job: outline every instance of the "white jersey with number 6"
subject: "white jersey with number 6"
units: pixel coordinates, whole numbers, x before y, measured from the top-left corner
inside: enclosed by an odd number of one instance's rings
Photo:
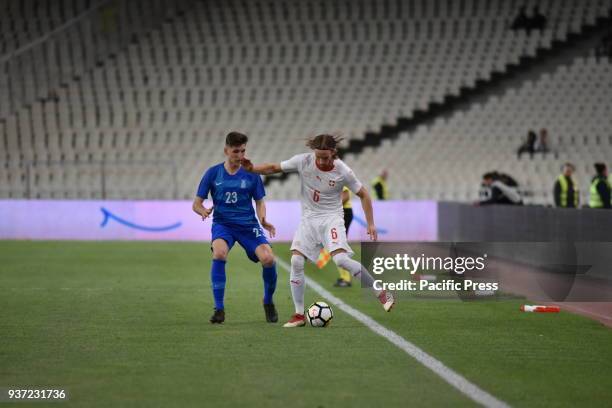
[[[343,216],[341,192],[345,185],[355,194],[361,189],[362,185],[353,172],[344,162],[338,159],[334,160],[332,169],[328,171],[322,170],[317,166],[314,153],[300,154],[280,163],[281,168],[283,172],[298,172],[301,182],[301,197],[302,219],[307,219],[315,217],[327,217],[331,215]]]

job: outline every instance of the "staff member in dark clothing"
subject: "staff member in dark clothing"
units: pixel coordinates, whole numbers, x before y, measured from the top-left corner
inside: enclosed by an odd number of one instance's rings
[[[607,178],[608,174],[607,168],[604,163],[595,163],[594,166],[596,170],[597,174],[592,180],[590,188],[590,194],[589,207],[596,208],[608,209],[612,208],[611,197],[611,187]]]
[[[557,207],[566,208],[578,208],[579,202],[579,189],[576,181],[572,176],[575,170],[574,164],[569,163],[565,163],[562,168],[562,173],[555,182],[553,191],[555,204]]]
[[[483,175],[480,194],[481,200],[474,204],[479,205],[504,204],[515,205],[523,205],[522,200],[518,188],[518,183],[511,177],[505,174],[494,171]]]
[[[349,189],[345,186],[342,191],[342,199],[344,216],[344,220],[346,232],[348,237],[348,231],[353,219],[353,212],[351,200],[351,194]],[[340,276],[337,280],[334,286],[339,287],[350,287],[352,284],[352,277],[351,273],[346,270],[342,268],[338,267],[338,271]]]
[[[371,183],[374,191],[374,195],[377,200],[389,200],[389,195],[388,190],[386,182],[388,175],[387,170],[383,170],[380,175],[373,179]]]

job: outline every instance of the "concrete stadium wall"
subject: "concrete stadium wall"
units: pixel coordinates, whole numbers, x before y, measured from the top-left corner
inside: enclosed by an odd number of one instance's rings
[[[442,202],[438,203],[438,241],[463,242],[482,242],[488,254],[505,259],[536,266],[556,264],[579,265],[590,276],[612,280],[612,215],[612,211],[588,209],[564,209],[524,206],[507,206],[503,205],[480,207],[457,203]]]

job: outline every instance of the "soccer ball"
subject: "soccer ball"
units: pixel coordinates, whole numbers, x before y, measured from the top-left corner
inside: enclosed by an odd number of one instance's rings
[[[330,324],[330,323],[333,318],[333,312],[330,306],[326,303],[322,301],[316,301],[308,307],[307,313],[308,319],[312,327],[324,327]]]

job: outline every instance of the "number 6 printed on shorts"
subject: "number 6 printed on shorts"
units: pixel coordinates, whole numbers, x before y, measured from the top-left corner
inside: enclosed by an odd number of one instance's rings
[[[338,237],[336,228],[332,228],[331,231],[331,236],[332,240],[336,240]]]

